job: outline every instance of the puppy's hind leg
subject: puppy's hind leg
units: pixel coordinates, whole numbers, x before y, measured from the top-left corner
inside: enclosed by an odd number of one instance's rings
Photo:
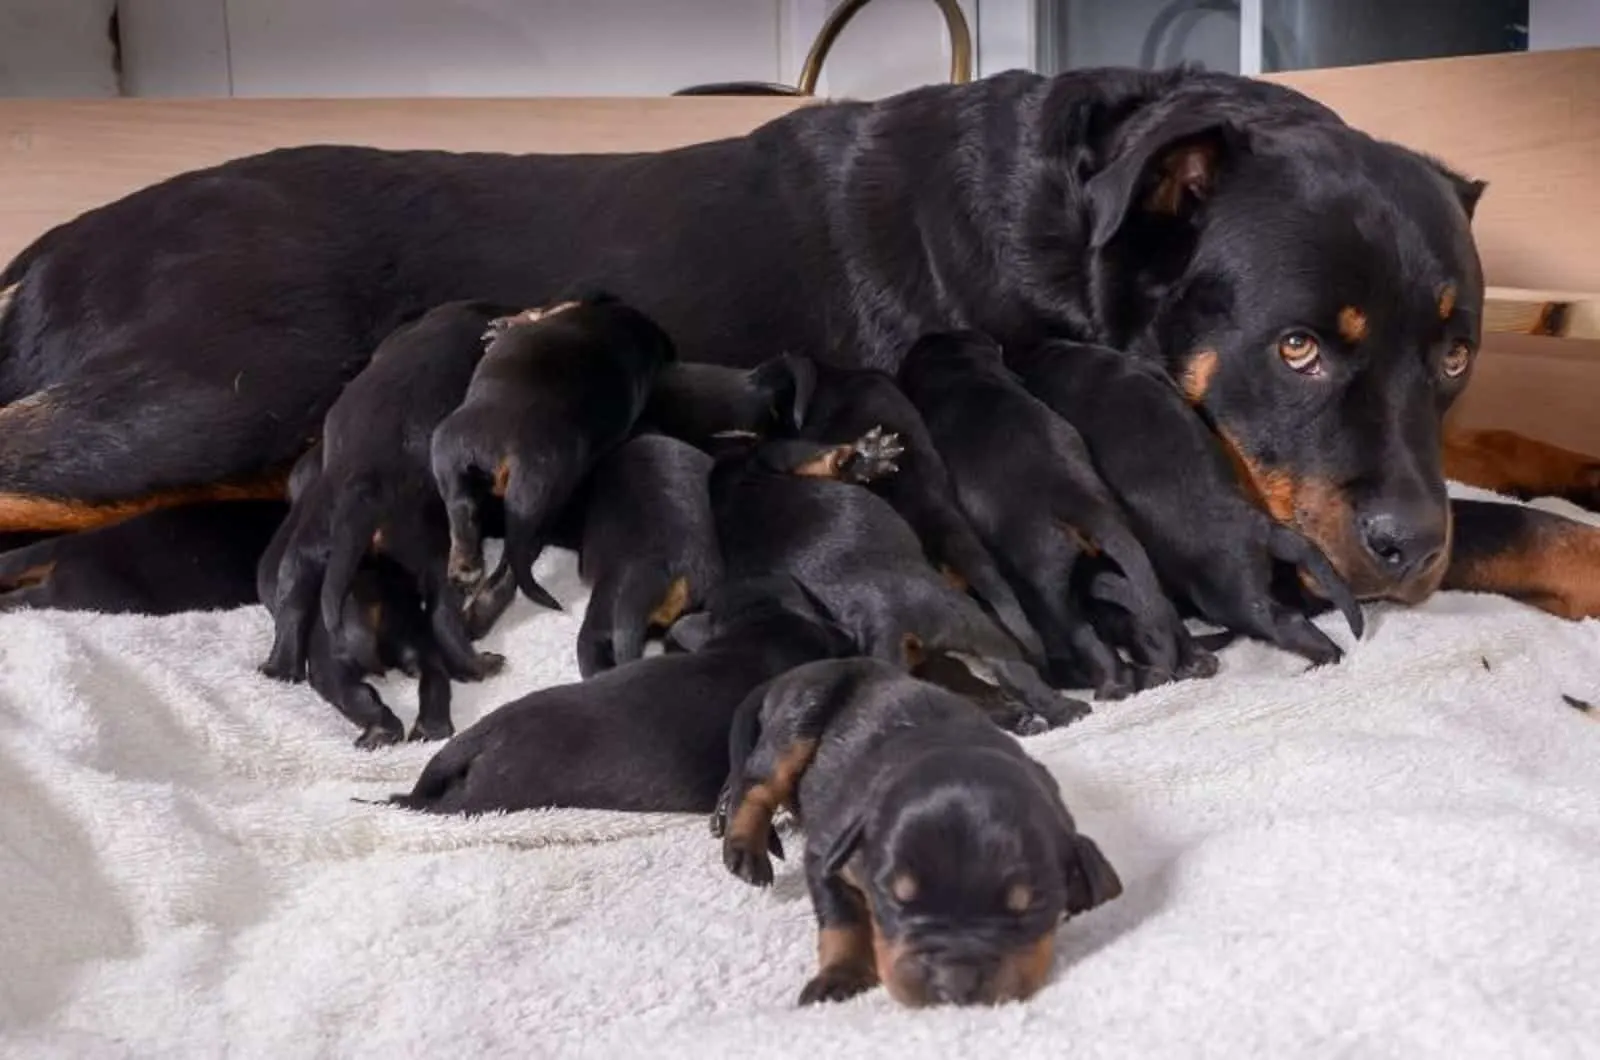
[[[465,428],[451,416],[435,429],[431,444],[432,469],[437,489],[445,507],[449,529],[448,577],[463,591],[470,589],[482,579],[484,571],[482,528],[478,494],[482,475],[475,467],[475,458],[465,439]]]
[[[473,592],[466,602],[464,616],[468,635],[473,642],[482,639],[500,619],[515,597],[517,590],[516,582],[508,559],[503,556],[496,568]]]
[[[357,748],[369,750],[399,742],[404,737],[404,726],[370,685],[363,680],[360,666],[335,647],[329,634],[319,626],[312,634],[309,682],[315,691],[362,731],[355,741]]]

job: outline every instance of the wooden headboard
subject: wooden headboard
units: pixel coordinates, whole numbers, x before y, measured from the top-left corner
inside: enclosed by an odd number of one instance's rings
[[[1463,424],[1507,427],[1584,451],[1600,453],[1600,424],[1588,409],[1599,389],[1600,293],[1600,48],[1438,60],[1272,75],[1331,106],[1357,127],[1432,154],[1490,185],[1474,224],[1492,291],[1489,320],[1496,331],[1457,414]],[[742,133],[805,102],[787,98],[662,98],[658,99],[394,100],[0,100],[0,260],[8,259],[47,227],[169,175],[279,146],[331,142],[460,150],[592,152],[656,149]]]

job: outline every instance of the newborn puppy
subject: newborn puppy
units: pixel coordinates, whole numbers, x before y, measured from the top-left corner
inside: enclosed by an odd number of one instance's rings
[[[200,504],[155,510],[106,527],[49,538],[0,555],[0,610],[32,608],[158,615],[237,607],[257,602],[254,569],[289,508],[281,501],[243,500]]]
[[[483,350],[482,331],[504,308],[481,302],[454,302],[433,309],[384,338],[366,368],[346,386],[325,417],[320,468],[295,498],[285,526],[278,571],[271,578],[273,594],[262,598],[275,618],[275,639],[263,672],[278,679],[297,680],[304,676],[306,647],[315,604],[320,600],[320,619],[337,641],[355,574],[370,555],[383,554],[414,579],[431,619],[432,640],[455,678],[475,681],[499,669],[504,659],[474,651],[463,614],[467,604],[446,575],[449,531],[431,473],[431,439],[434,428],[462,397]],[[499,585],[483,587],[484,597],[510,600]],[[423,735],[449,735],[435,726]]]
[[[696,609],[721,576],[721,561],[710,504],[709,483],[712,458],[685,442],[658,434],[639,435],[612,451],[595,467],[586,490],[585,523],[580,555],[580,575],[594,586],[576,646],[581,674],[587,679],[600,671],[641,658],[649,631],[668,629],[684,612]]]
[[[743,705],[735,725],[723,850],[729,871],[755,885],[771,883],[772,816],[780,806],[794,810],[805,832],[804,870],[818,925],[819,970],[799,994],[800,1005],[847,999],[880,983],[905,1006],[993,1004],[1030,998],[1049,978],[1058,923],[1119,896],[1120,880],[1093,840],[1078,834],[1052,775],[962,698],[904,675],[876,659],[815,662],[789,671]]]
[[[916,533],[930,563],[941,570],[957,589],[969,590],[990,609],[1001,626],[1015,638],[1032,660],[1045,660],[1041,638],[994,559],[957,504],[949,473],[918,411],[888,375],[874,370],[853,370],[816,365],[816,383],[802,429],[803,437],[830,445],[852,442],[876,426],[895,434],[905,451],[896,459],[897,472],[871,480],[867,488],[887,500]]]
[[[853,444],[827,447],[800,439],[758,443],[745,454],[728,454],[713,468],[711,496],[727,577],[789,574],[817,598],[869,655],[911,670],[932,653],[979,661],[1005,691],[1029,708],[1016,721],[1026,732],[1066,724],[1088,713],[1087,704],[1058,695],[1043,682],[1020,648],[977,604],[929,565],[917,536],[886,501],[858,485],[891,472],[899,444],[873,431]]]
[[[435,646],[424,606],[411,575],[388,559],[374,556],[360,564],[342,601],[340,619],[331,627],[319,621],[310,623],[306,647],[306,674],[313,690],[361,730],[354,744],[366,750],[398,742],[405,736],[403,724],[364,677],[396,669],[419,678],[419,713],[411,735],[415,740],[449,735],[451,691],[449,671]],[[262,601],[277,599],[277,578],[291,536],[287,522],[267,546],[257,570],[257,591]],[[320,442],[299,459],[288,481],[291,502],[305,495],[321,473]],[[511,596],[503,593],[502,609]]]
[[[788,434],[797,429],[806,412],[814,384],[815,364],[808,358],[785,354],[747,370],[707,364],[678,362],[665,366],[657,375],[646,407],[640,418],[640,425],[708,451],[717,448],[720,437],[731,435],[767,436],[777,431]]]
[[[1029,394],[1002,363],[999,345],[975,332],[928,334],[913,344],[900,364],[900,384],[926,423],[932,442],[948,465],[958,499],[987,544],[1009,569],[1029,614],[1042,633],[1056,682],[1070,687],[1088,683],[1101,698],[1119,698],[1136,690],[1135,677],[1073,598],[1092,586],[1115,595],[1129,612],[1132,636],[1126,646],[1142,666],[1140,675],[1145,685],[1216,672],[1215,658],[1192,644],[1175,609],[1165,595],[1147,554],[1125,521],[1116,499],[1100,478],[1082,440],[1069,424]],[[1094,575],[1101,556],[1114,563],[1117,571]]]
[[[1207,621],[1269,642],[1322,665],[1342,658],[1340,648],[1307,618],[1303,607],[1289,607],[1274,597],[1274,561],[1290,565],[1314,579],[1316,591],[1339,607],[1356,637],[1362,636],[1363,616],[1348,587],[1318,547],[1294,530],[1275,521],[1247,496],[1218,441],[1164,373],[1103,347],[1054,341],[1034,348],[1007,350],[1006,361],[1032,393],[1066,419],[1083,435],[1103,476],[1120,497],[1130,521],[1168,589],[1183,598]]]
[[[647,316],[606,294],[525,312],[491,330],[492,338],[458,408],[440,422],[432,437],[432,471],[449,515],[451,580],[463,590],[478,584],[483,574],[481,507],[491,495],[505,500],[505,556],[501,564],[532,601],[557,610],[561,605],[533,579],[532,568],[567,504],[595,462],[627,437],[648,398],[659,368],[675,359],[670,339]]]
[[[612,669],[584,682],[540,690],[492,711],[445,746],[427,765],[411,793],[390,799],[399,806],[436,813],[472,814],[560,806],[630,811],[711,812],[727,772],[728,734],[734,710],[753,688],[801,663],[853,652],[854,645],[791,579],[779,577],[724,584],[711,593],[708,610],[683,619],[685,639],[696,647],[690,652],[657,656]]]

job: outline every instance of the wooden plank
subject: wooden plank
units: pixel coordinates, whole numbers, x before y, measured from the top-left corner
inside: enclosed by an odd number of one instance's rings
[[[347,143],[391,148],[570,153],[661,149],[744,133],[806,101],[768,98],[550,99],[142,100],[0,100],[0,262],[8,260],[46,229],[139,188],[184,171],[283,146],[317,143]]]
[[[1594,416],[1595,395],[1600,394],[1600,341],[1498,334],[1486,336],[1470,385],[1452,410],[1451,420],[1465,427],[1508,429],[1577,451],[1600,455],[1600,417]]]
[[[1504,333],[1580,339],[1600,339],[1600,295],[1582,292],[1540,291],[1490,286],[1486,292],[1483,326],[1485,333]]]

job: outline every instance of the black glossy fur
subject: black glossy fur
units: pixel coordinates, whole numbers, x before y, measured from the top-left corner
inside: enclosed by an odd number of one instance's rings
[[[617,447],[595,467],[586,490],[584,533],[580,553],[580,573],[593,587],[576,646],[580,672],[585,679],[599,672],[641,658],[650,630],[666,630],[685,612],[695,610],[721,579],[721,558],[710,501],[709,480],[713,459],[687,443],[659,434],[642,434]]]
[[[853,645],[790,579],[776,578],[725,584],[713,593],[703,623],[706,639],[692,652],[658,656],[611,669],[583,683],[543,689],[494,710],[457,736],[429,762],[411,793],[390,800],[407,808],[437,813],[472,814],[556,806],[635,811],[711,812],[726,774],[728,734],[735,708],[754,687],[803,662],[853,652]]]
[[[921,416],[888,374],[873,370],[851,370],[822,365],[816,368],[816,384],[808,407],[803,411],[803,436],[827,444],[844,444],[860,437],[876,425],[895,433],[904,449],[895,473],[871,480],[866,486],[889,502],[917,534],[929,561],[987,605],[1003,628],[1014,637],[1033,661],[1044,661],[1044,645],[1007,580],[957,504],[947,468],[936,449]]]
[[[1337,482],[1340,502],[1304,524],[1362,595],[1415,598],[1437,581],[1436,546],[1445,523],[1438,422],[1467,379],[1441,375],[1440,360],[1455,342],[1477,343],[1483,284],[1468,221],[1480,189],[1424,158],[1346,127],[1332,111],[1283,86],[1208,72],[1077,70],[1052,78],[1009,72],[968,85],[928,87],[876,102],[807,106],[741,137],[653,154],[523,156],[314,147],[281,150],[173,178],[49,231],[0,274],[0,288],[15,287],[0,326],[0,402],[30,401],[0,413],[0,494],[108,502],[288,464],[317,431],[322,412],[396,324],[449,299],[480,297],[518,306],[547,304],[578,281],[611,290],[658,321],[692,360],[749,367],[785,352],[887,370],[921,332],[965,327],[984,331],[1009,349],[1055,335],[1113,346],[1176,373],[1200,349],[1217,353],[1220,365],[1205,407],[1249,455],[1296,476],[1316,474]],[[1314,379],[1286,368],[1274,350],[1292,328],[1322,336],[1326,372]],[[1332,335],[1344,306],[1363,308],[1371,327],[1357,349]],[[49,511],[13,504],[0,530],[48,529]],[[1441,289],[1454,288],[1454,312],[1440,320]]]
[[[801,1004],[845,999],[882,981],[895,999],[907,1005],[992,1003],[1028,998],[1045,982],[1058,923],[1119,896],[1122,883],[1094,842],[1078,833],[1053,776],[962,698],[905,675],[876,659],[813,662],[790,671],[742,704],[731,743],[728,811],[723,831],[724,859],[731,872],[754,884],[772,882],[770,813],[780,805],[792,805],[805,831],[804,872],[818,922],[822,965],[800,994]],[[837,945],[854,935],[854,947]]]
[[[727,576],[734,579],[786,573],[814,594],[856,641],[863,653],[910,670],[931,653],[977,658],[1034,716],[1020,715],[1017,723],[1029,729],[1065,724],[1088,713],[1088,705],[1052,692],[1018,646],[981,607],[929,564],[917,536],[889,503],[857,483],[803,473],[822,454],[851,449],[798,441],[760,444],[748,454],[721,458],[712,472],[712,502]],[[873,469],[860,477],[868,481],[880,472]]]
[[[1044,635],[1055,680],[1066,687],[1092,686],[1100,697],[1115,698],[1176,677],[1215,673],[1215,659],[1193,644],[1161,586],[1148,556],[1126,521],[1115,496],[1102,481],[1081,438],[1071,425],[1030,394],[1003,364],[999,346],[978,333],[958,332],[926,335],[909,350],[900,370],[900,383],[927,423],[931,438],[950,469],[960,503],[996,556],[1005,564],[1033,620]],[[1132,634],[1108,645],[1076,598],[1096,594],[1122,605]],[[1125,666],[1115,648],[1128,649],[1140,665],[1136,674]],[[1115,565],[1108,571],[1101,555]]]
[[[666,366],[658,374],[640,422],[642,426],[679,439],[709,452],[719,448],[720,436],[735,434],[766,436],[776,432],[788,433],[798,429],[809,405],[815,378],[815,365],[809,358],[781,355],[748,370],[715,365],[679,362]]]
[[[593,464],[627,437],[644,406],[659,368],[675,359],[671,339],[639,311],[602,293],[554,306],[536,320],[510,323],[495,333],[458,407],[439,423],[432,437],[432,470],[449,517],[451,581],[462,588],[477,585],[483,576],[482,507],[493,497],[504,497],[506,551],[493,581],[509,570],[527,597],[549,608],[561,606],[535,580],[531,569]]]
[[[232,501],[171,508],[135,516],[123,522],[77,534],[54,537],[0,555],[0,609],[33,608],[159,615],[237,607],[257,602],[256,565],[289,508],[281,501]]]
[[[1135,530],[1169,591],[1193,607],[1206,621],[1276,644],[1319,664],[1338,661],[1342,650],[1306,618],[1304,602],[1288,605],[1274,596],[1275,562],[1310,574],[1323,594],[1339,606],[1358,639],[1364,628],[1361,612],[1346,583],[1312,541],[1277,522],[1247,496],[1218,441],[1166,376],[1109,349],[1061,342],[1006,353],[1007,362],[1031,392],[1081,432],[1105,481],[1112,483]]]

